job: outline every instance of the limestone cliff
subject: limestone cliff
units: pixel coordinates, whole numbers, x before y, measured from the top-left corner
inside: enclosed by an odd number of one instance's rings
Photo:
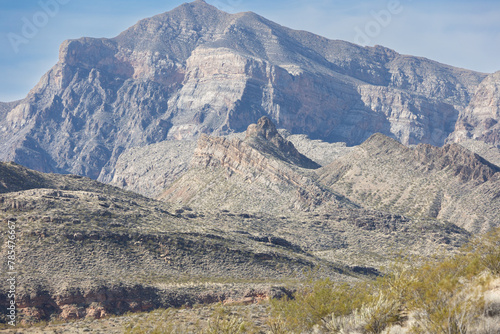
[[[346,42],[327,39],[310,33],[288,29],[252,13],[227,14],[201,0],[182,5],[169,12],[142,20],[114,38],[84,38],[62,42],[58,63],[42,77],[26,98],[15,103],[0,104],[0,160],[17,162],[40,171],[78,174],[108,182],[112,180],[118,158],[125,150],[167,140],[189,139],[194,140],[204,133],[220,135],[243,131],[262,116],[267,116],[282,128],[294,134],[303,134],[329,142],[345,142],[349,145],[360,144],[373,133],[380,132],[397,139],[406,144],[426,143],[441,146],[455,129],[457,119],[466,119],[466,109],[474,98],[476,104],[482,103],[476,89],[487,75],[440,64],[426,59],[402,55],[383,47],[362,47]],[[491,134],[483,134],[478,126],[477,139],[493,141],[498,132],[493,125]],[[485,122],[485,128],[495,121],[496,116]]]
[[[461,115],[457,123],[454,135],[454,139],[459,142],[469,139],[475,139],[495,146],[499,149],[500,145],[500,78],[500,72],[497,72],[484,79],[478,87],[468,107]]]

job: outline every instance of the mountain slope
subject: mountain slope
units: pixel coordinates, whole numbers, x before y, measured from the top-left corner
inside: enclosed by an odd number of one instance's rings
[[[107,39],[84,38],[66,41],[61,45],[58,63],[42,78],[25,99],[6,109],[0,123],[0,160],[14,161],[40,171],[78,174],[108,182],[112,180],[118,157],[127,149],[172,139],[196,139],[201,133],[226,134],[243,131],[262,116],[267,116],[282,128],[291,132],[330,142],[339,141],[352,145],[359,144],[376,131],[394,137],[406,144],[427,143],[441,146],[455,129],[457,120],[469,104],[485,74],[454,68],[425,59],[402,55],[382,47],[366,48],[341,41],[331,40],[305,32],[288,29],[252,13],[227,14],[201,1],[196,1],[181,6],[169,12],[142,20],[115,38]]]
[[[434,219],[451,222],[472,232],[484,232],[500,224],[498,213],[500,209],[500,167],[488,161],[458,144],[448,144],[440,148],[424,143],[410,148],[382,134],[374,134],[361,145],[351,148],[335,158],[333,162],[323,167],[315,166],[311,169],[303,168],[303,159],[291,158],[298,152],[293,145],[278,133],[269,119],[264,117],[256,124],[251,124],[246,132],[245,139],[201,136],[191,161],[190,169],[168,187],[158,199],[172,203],[192,206],[200,210],[216,207],[237,212],[264,212],[277,214],[302,212],[333,213],[343,209],[356,210],[374,210],[423,219]],[[274,136],[279,136],[278,145]],[[332,149],[328,146],[318,149],[328,149]]]
[[[234,228],[234,215],[220,218],[199,214],[187,208],[175,211],[168,205],[82,177],[43,174],[12,164],[0,164],[0,170],[9,172],[0,174],[2,185],[9,185],[0,196],[0,220],[16,222],[16,271],[21,279],[16,286],[16,299],[20,320],[46,319],[56,316],[68,319],[86,317],[99,317],[131,311],[142,311],[154,308],[222,301],[228,298],[240,298],[251,288],[256,288],[260,282],[279,279],[281,271],[284,278],[320,264],[324,265],[325,272],[342,280],[352,274],[347,267],[307,254],[299,247],[268,232],[269,241],[254,238],[248,233],[235,232],[224,225]],[[7,291],[3,286],[0,290],[2,308],[8,306]],[[7,257],[6,238],[2,237],[0,255]],[[456,241],[460,243],[467,235],[459,230]],[[7,224],[2,224],[1,235],[7,236]],[[5,260],[1,265],[4,273],[8,271]],[[270,284],[261,285],[270,292]],[[227,286],[216,282],[229,282]],[[23,184],[15,185],[21,179]]]
[[[277,212],[294,208],[294,210],[309,209],[328,203],[338,206],[341,199],[334,194],[320,187],[315,183],[313,170],[321,167],[297,151],[293,144],[282,137],[268,118],[263,116],[257,123],[249,125],[244,141],[237,138],[230,139],[202,135],[199,140],[188,171],[162,194],[159,199],[188,205],[202,209],[212,207],[243,212]]]
[[[139,148],[133,148],[126,151],[120,156],[115,167],[114,177],[109,184],[152,198],[155,198],[188,170],[196,145],[196,141],[165,141],[160,143],[154,144]]]
[[[494,165],[500,166],[500,146],[491,145],[484,142],[471,139],[460,140],[459,144],[464,147],[475,153],[476,153],[490,162],[496,164]]]
[[[392,139],[380,134],[375,134],[351,153],[337,160],[319,171],[321,184],[365,207],[398,213],[416,217],[431,217],[452,222],[473,232],[482,232],[500,224],[498,213],[500,209],[500,167],[490,163],[479,156],[456,144],[446,145],[442,148],[421,144],[413,148],[406,147]]]
[[[54,318],[71,319],[88,317],[99,318],[109,315],[150,310],[161,307],[177,307],[242,299],[249,296],[262,298],[282,296],[290,292],[282,284],[290,286],[306,272],[316,267],[320,268],[319,274],[340,281],[349,281],[367,273],[379,273],[376,269],[385,264],[404,249],[411,254],[430,255],[438,249],[454,250],[469,238],[469,233],[453,225],[423,220],[415,221],[404,217],[367,211],[342,210],[323,216],[304,213],[278,217],[264,213],[256,214],[222,211],[215,207],[201,213],[187,207],[178,208],[81,177],[39,173],[14,164],[0,164],[2,191],[0,195],[0,219],[6,223],[0,226],[0,255],[7,258],[7,220],[16,224],[16,300],[18,320],[26,322]],[[0,288],[0,307],[8,307],[7,287]],[[8,272],[7,261],[2,261],[2,272]],[[7,321],[3,313],[0,322]]]

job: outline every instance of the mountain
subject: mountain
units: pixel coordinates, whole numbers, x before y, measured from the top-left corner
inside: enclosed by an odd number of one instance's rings
[[[132,148],[123,152],[117,160],[114,176],[109,184],[153,198],[157,198],[168,187],[188,170],[197,145],[196,141],[182,140],[184,141],[166,141],[137,148]],[[318,140],[311,140],[305,135],[293,135],[283,129],[277,129],[283,138],[290,142],[301,152],[307,152],[307,157],[319,165],[327,165],[339,157],[352,151],[354,147],[347,147],[345,143],[329,143]],[[247,132],[242,133],[235,133],[224,137],[230,139],[236,138],[244,141]],[[481,143],[474,140],[473,143]]]
[[[66,40],[60,47],[59,61],[23,100],[0,104],[0,160],[0,176],[0,235],[7,236],[16,225],[16,302],[19,319],[25,325],[37,320],[93,318],[163,308],[288,297],[308,279],[327,278],[339,283],[381,275],[397,257],[430,257],[442,252],[454,253],[474,234],[500,225],[500,179],[498,129],[498,73],[489,75],[448,66],[421,58],[403,55],[383,47],[362,47],[283,27],[253,13],[227,14],[199,0],[141,21],[114,38]],[[8,286],[0,286],[0,307],[8,307]],[[7,237],[0,238],[0,256],[8,259]],[[9,272],[8,261],[1,262],[2,271]]]
[[[7,235],[8,221],[15,222],[17,271],[16,300],[18,320],[24,323],[45,319],[101,318],[109,315],[171,307],[188,306],[249,298],[273,298],[290,294],[306,272],[319,267],[318,274],[339,281],[351,281],[367,275],[377,275],[379,269],[404,250],[410,254],[429,256],[439,249],[454,250],[468,239],[470,234],[454,225],[422,219],[412,220],[402,216],[367,211],[339,210],[321,216],[309,213],[276,216],[265,213],[232,212],[215,207],[201,212],[188,207],[176,207],[79,176],[40,173],[15,164],[0,163],[1,194],[0,203],[1,235]],[[8,307],[8,287],[3,285],[0,289],[0,307]],[[7,258],[6,238],[1,238],[0,256]],[[9,272],[6,260],[1,265],[3,273]],[[2,313],[0,323],[6,320]]]
[[[243,131],[264,115],[291,134],[307,134],[311,139],[329,142],[344,142],[350,146],[359,144],[378,131],[407,144],[427,143],[441,147],[448,140],[458,140],[464,136],[495,143],[498,130],[493,123],[498,120],[497,113],[487,119],[482,116],[490,106],[483,98],[494,93],[499,77],[452,67],[422,58],[403,55],[383,47],[362,47],[346,42],[327,39],[307,32],[288,29],[251,12],[232,14],[225,13],[201,0],[179,6],[172,11],[142,20],[114,38],[84,38],[62,42],[57,64],[41,78],[25,99],[0,106],[0,160],[13,161],[39,171],[77,174],[108,182],[113,180],[117,160],[124,151],[168,140],[196,139],[202,134],[224,135]],[[483,128],[491,129],[491,133],[482,135]]]
[[[313,178],[314,170],[321,166],[299,153],[292,143],[282,137],[267,117],[263,117],[255,124],[251,124],[246,132],[245,139],[202,136],[199,139],[191,161],[190,169],[170,186],[158,199],[176,202],[202,209],[213,207],[243,212],[278,212],[291,209],[306,210],[332,201],[336,203],[341,199],[333,193],[318,187]]]
[[[368,208],[402,214],[413,217],[429,217],[452,222],[472,232],[483,232],[500,225],[500,168],[474,153],[457,144],[448,144],[442,147],[436,147],[426,144],[420,144],[415,147],[409,148],[392,139],[380,134],[375,134],[350,153],[319,170],[319,182],[330,189],[351,199],[353,202]]]
[[[335,158],[329,165],[304,167],[298,159],[294,161],[282,157],[294,155],[287,153],[290,145],[296,151],[293,144],[280,135],[281,149],[273,143],[274,137],[264,137],[263,124],[272,133],[279,135],[268,118],[264,117],[256,124],[250,125],[243,140],[236,138],[210,137],[202,135],[192,156],[190,165],[175,182],[171,183],[158,199],[178,205],[188,205],[202,211],[212,207],[241,212],[265,212],[278,215],[282,213],[291,214],[306,211],[331,214],[344,209],[357,211],[374,210],[421,219],[434,219],[451,222],[474,233],[483,232],[500,225],[498,214],[500,210],[500,167],[458,144],[450,144],[440,147],[424,144],[408,147],[382,134],[374,134],[361,145],[351,148]],[[252,144],[257,140],[259,145]],[[330,149],[327,145],[325,153]]]

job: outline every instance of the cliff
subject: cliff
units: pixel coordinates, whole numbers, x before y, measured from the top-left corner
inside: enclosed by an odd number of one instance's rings
[[[196,139],[202,134],[224,135],[243,131],[262,116],[268,116],[279,128],[328,142],[344,142],[350,145],[360,144],[374,133],[381,132],[406,144],[426,143],[441,147],[454,131],[461,131],[461,125],[484,104],[490,108],[482,93],[475,93],[482,81],[488,88],[496,86],[497,77],[456,68],[418,57],[406,56],[384,47],[362,47],[346,42],[327,39],[310,33],[288,29],[253,13],[227,14],[202,1],[195,1],[181,6],[169,12],[142,20],[114,38],[85,38],[65,41],[60,48],[58,63],[48,72],[22,101],[0,105],[0,161],[14,161],[40,171],[78,174],[108,182],[113,179],[117,160],[125,150],[169,140]],[[479,132],[473,136],[479,140],[495,142],[498,130],[492,125],[497,118],[493,112],[490,120],[466,121]],[[492,130],[491,134],[483,133],[483,128]]]

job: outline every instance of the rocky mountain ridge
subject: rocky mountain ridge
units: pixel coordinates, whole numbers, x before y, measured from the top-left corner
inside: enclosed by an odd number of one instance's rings
[[[302,168],[312,169],[316,169],[320,167],[320,165],[299,152],[291,142],[283,138],[278,132],[275,126],[269,118],[264,116],[265,117],[260,118],[256,124],[251,124],[246,131],[244,143],[245,142],[257,150],[263,153],[272,155],[284,161]]]
[[[59,61],[40,81],[25,99],[12,104],[2,104],[0,123],[0,160],[14,161],[40,171],[78,174],[108,182],[113,179],[117,160],[125,150],[168,140],[195,139],[202,133],[220,135],[243,131],[262,116],[267,116],[279,126],[294,134],[306,134],[312,139],[321,139],[328,142],[345,142],[349,145],[360,144],[374,133],[381,132],[406,144],[428,143],[441,147],[448,139],[473,138],[495,144],[498,131],[493,124],[497,117],[494,112],[483,121],[474,116],[495,105],[482,102],[484,96],[495,95],[496,76],[455,68],[425,59],[403,55],[383,47],[364,47],[285,28],[253,13],[227,14],[202,1],[196,1],[181,6],[169,12],[142,20],[116,37],[109,39],[84,38],[66,41],[61,45]],[[491,130],[490,134],[481,135],[483,128]]]
[[[118,158],[113,179],[109,184],[152,198],[156,198],[168,187],[188,170],[197,145],[195,141],[182,140],[184,141],[168,141],[127,150]],[[307,156],[319,165],[327,165],[339,157],[351,152],[354,148],[347,147],[345,143],[329,143],[318,140],[311,140],[305,135],[293,135],[283,129],[277,129],[281,136],[292,143],[299,152],[307,152]],[[228,139],[236,138],[242,141],[246,138],[246,133],[236,133],[224,137]]]
[[[425,143],[412,148],[406,147],[392,139],[380,134],[375,134],[351,153],[344,156],[319,171],[321,183],[333,190],[349,198],[354,202],[369,208],[403,214],[415,217],[425,216],[452,222],[473,232],[484,232],[500,224],[497,213],[500,209],[499,195],[500,187],[500,168],[457,144],[448,144],[443,147],[434,147]]]
[[[190,205],[201,211],[214,206],[232,211],[289,213],[305,211],[326,213],[344,208],[352,210],[366,209],[393,213],[417,218],[434,219],[452,222],[472,232],[484,232],[500,224],[497,213],[500,209],[500,167],[488,161],[458,144],[448,144],[442,147],[420,144],[414,147],[406,147],[397,141],[382,134],[374,134],[362,144],[337,157],[331,164],[313,169],[305,169],[289,160],[282,159],[282,154],[266,154],[267,149],[274,137],[255,136],[255,124],[249,126],[245,140],[203,136],[199,138],[197,148],[194,152],[189,170],[166,189],[158,199],[179,205]],[[248,145],[248,137],[259,138],[261,146]],[[268,119],[264,117],[258,122],[267,125]]]
[[[267,117],[262,117],[257,123],[249,125],[244,141],[237,138],[210,137],[204,134],[200,137],[191,161],[190,169],[158,198],[161,200],[193,205],[200,208],[211,206],[230,209],[232,211],[251,211],[256,208],[262,212],[274,212],[291,206],[298,210],[304,210],[321,205],[325,202],[337,203],[339,199],[335,194],[320,188],[311,178],[313,170],[321,167],[297,151],[292,143],[282,137]]]

